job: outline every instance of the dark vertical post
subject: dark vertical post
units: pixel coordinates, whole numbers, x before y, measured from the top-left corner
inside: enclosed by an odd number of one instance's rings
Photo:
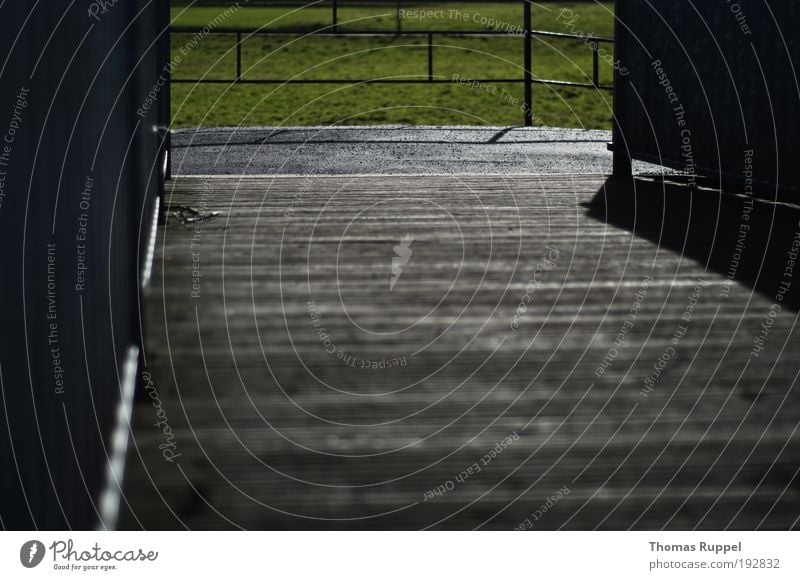
[[[614,111],[612,127],[613,176],[620,178],[631,178],[632,170],[630,155],[624,137],[624,128],[621,123],[624,117],[626,82],[620,72],[620,68],[627,63],[627,42],[624,28],[626,0],[615,0],[615,15],[614,38],[615,45],[614,88]]]
[[[241,80],[241,40],[242,42],[241,32],[237,32],[236,35],[236,78],[237,82]]]
[[[528,0],[524,0],[524,13],[523,17],[524,21],[524,115],[524,126],[533,126],[532,91],[532,29],[531,4]]]
[[[167,128],[162,143],[162,154],[165,160],[164,180],[171,179],[172,160],[171,155],[171,65],[172,61],[171,54],[170,11],[168,3],[163,3],[159,8],[158,17],[163,26],[159,39],[161,50],[160,58],[161,74],[167,75],[167,80],[162,88],[163,94],[160,100],[160,104],[158,125]],[[163,197],[163,183],[157,194]]]
[[[402,0],[397,0],[396,5],[396,30],[399,34],[402,30]]]
[[[597,41],[593,41],[591,44],[592,52],[593,63],[592,80],[594,86],[599,88],[599,47]]]
[[[338,30],[338,4],[337,0],[332,0],[332,30],[336,33]]]
[[[431,32],[428,32],[427,37],[428,59],[428,80],[433,82],[433,46],[432,42],[433,36]]]

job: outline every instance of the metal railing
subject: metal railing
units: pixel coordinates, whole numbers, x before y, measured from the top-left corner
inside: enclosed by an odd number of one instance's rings
[[[534,84],[613,91],[613,84],[600,83],[600,44],[613,44],[615,39],[606,37],[536,30],[532,29],[531,2],[523,1],[523,25],[519,31],[511,32],[504,30],[454,30],[446,29],[402,30],[401,2],[397,2],[396,30],[347,30],[342,28],[338,18],[338,1],[332,0],[331,25],[316,30],[300,29],[269,30],[262,27],[226,27],[209,31],[198,27],[172,26],[170,30],[172,34],[194,34],[235,35],[235,77],[226,79],[210,78],[171,78],[171,83],[208,84],[433,84],[471,83],[524,84],[523,110],[525,127],[533,124],[533,89]],[[413,78],[335,78],[313,79],[285,78],[252,78],[243,76],[242,65],[242,42],[257,36],[338,37],[425,37],[427,47],[427,71]],[[434,71],[434,37],[492,37],[521,38],[523,42],[523,76],[519,78],[437,78]],[[591,82],[579,82],[564,80],[533,78],[533,38],[546,38],[576,40],[585,43],[592,54],[592,73]]]

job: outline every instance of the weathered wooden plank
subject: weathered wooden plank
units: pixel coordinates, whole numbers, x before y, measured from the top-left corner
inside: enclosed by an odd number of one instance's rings
[[[532,524],[539,528],[790,528],[800,513],[798,411],[797,287],[775,297],[800,220],[796,207],[760,204],[748,213],[751,229],[744,247],[736,247],[745,200],[704,189],[690,196],[679,186],[637,180],[634,188],[607,183],[601,176],[333,177],[182,178],[172,181],[166,202],[169,219],[160,231],[153,287],[146,308],[148,388],[139,399],[128,466],[126,526],[157,528],[472,528],[513,529],[536,511],[548,497],[566,485],[571,492]],[[413,235],[412,253],[395,286],[390,288],[396,249],[405,234]],[[726,277],[735,249],[740,254],[733,284]],[[492,458],[492,449],[512,433],[515,437]],[[461,475],[489,454],[480,472]],[[216,215],[195,223],[196,213]]]

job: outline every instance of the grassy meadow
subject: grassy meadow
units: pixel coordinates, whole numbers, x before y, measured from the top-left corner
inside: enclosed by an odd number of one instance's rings
[[[477,89],[464,84],[348,85],[172,84],[173,126],[263,126],[402,124],[521,125],[523,84],[491,84]],[[320,36],[304,37],[300,35],[246,37],[242,45],[242,78],[247,79],[299,79],[404,77],[427,76],[427,43],[425,36],[341,37]],[[434,75],[438,78],[523,78],[522,37],[506,35],[492,37],[434,36]],[[172,7],[172,26],[202,27],[213,21],[215,33],[233,27],[263,27],[273,30],[314,30],[331,25],[330,7],[243,7],[222,18],[225,7]],[[518,30],[522,23],[522,3],[462,3],[404,4],[403,30],[486,30],[493,18],[496,28]],[[534,113],[536,125],[610,129],[611,94],[607,91],[534,85]],[[174,79],[232,79],[235,75],[235,35],[209,33],[196,42],[192,34],[172,34],[172,60],[180,59],[172,72]],[[533,5],[533,28],[546,31],[613,36],[613,2],[556,3],[545,2]],[[535,78],[591,82],[592,52],[583,41],[571,39],[537,38],[533,39],[533,73]],[[339,30],[394,30],[396,25],[394,7],[344,6],[338,9]],[[610,44],[600,45],[610,55],[601,59],[600,81],[611,83]]]

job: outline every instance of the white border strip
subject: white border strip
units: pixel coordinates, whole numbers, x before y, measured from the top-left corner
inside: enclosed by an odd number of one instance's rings
[[[467,177],[498,177],[502,178],[535,177],[556,177],[567,178],[575,176],[582,177],[596,177],[600,178],[611,177],[611,173],[571,173],[567,174],[551,173],[451,173],[368,173],[346,174],[316,174],[312,173],[302,174],[285,174],[281,173],[267,174],[231,174],[227,175],[219,174],[173,174],[171,180],[188,178],[209,179],[238,179],[245,180],[253,178],[265,179],[270,178],[348,178],[393,177],[450,177],[454,178]],[[643,174],[642,177],[661,176],[660,172],[651,174]],[[668,176],[673,174],[664,173]]]
[[[117,407],[116,422],[112,435],[106,474],[106,481],[99,500],[99,507],[100,521],[98,525],[98,530],[115,530],[117,525],[121,500],[123,479],[130,429],[130,424],[138,366],[139,346],[131,345],[128,349],[123,368],[123,374],[121,384],[121,397]]]
[[[151,279],[155,251],[157,238],[157,233],[158,219],[160,208],[160,204],[161,200],[159,196],[156,196],[154,204],[153,213],[151,220],[151,226],[147,246],[144,267],[142,275],[141,288],[143,289],[148,287]]]
[[[299,125],[283,126],[279,125],[271,126],[224,126],[214,127],[210,126],[192,127],[185,127],[172,129],[173,133],[181,133],[185,134],[196,133],[229,132],[240,132],[251,131],[283,133],[289,131],[294,131],[298,132],[312,130],[324,131],[341,130],[381,130],[394,131],[398,130],[411,131],[452,130],[475,131],[496,131],[508,129],[528,132],[557,131],[572,132],[584,134],[589,133],[601,133],[611,138],[612,130],[600,129],[586,129],[574,127],[536,126],[529,127],[517,125],[428,125],[387,124],[383,125]]]

